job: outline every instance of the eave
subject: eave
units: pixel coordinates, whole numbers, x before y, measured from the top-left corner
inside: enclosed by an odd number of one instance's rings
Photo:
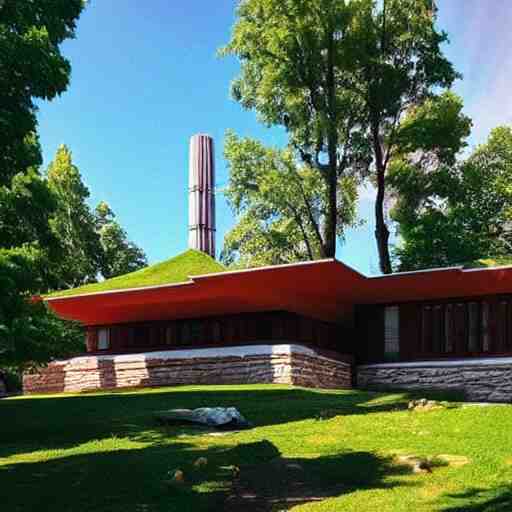
[[[327,321],[340,321],[351,312],[354,304],[380,304],[464,297],[473,297],[505,293],[512,293],[512,267],[507,267],[467,270],[459,267],[367,277],[335,259],[192,276],[188,282],[50,298],[44,299],[59,316],[79,321],[85,325],[97,325],[190,318],[274,310],[284,310]]]

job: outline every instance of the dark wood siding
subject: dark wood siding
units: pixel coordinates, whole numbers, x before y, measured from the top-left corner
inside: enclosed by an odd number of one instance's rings
[[[339,325],[327,323],[287,312],[263,312],[195,319],[190,319],[165,322],[150,322],[89,328],[89,336],[88,351],[93,352],[97,351],[97,343],[94,342],[98,328],[109,328],[111,341],[110,352],[138,351],[144,349],[171,348],[236,345],[262,342],[267,343],[300,342],[321,348],[337,351],[344,354],[350,353],[350,344],[349,333]]]
[[[418,326],[421,322],[421,311],[417,304],[405,304],[400,307],[400,350],[400,359],[405,360],[413,357],[415,353],[421,350],[421,342],[420,333]],[[407,342],[402,342],[402,340],[407,340]]]
[[[384,308],[381,306],[368,306],[358,306],[355,311],[355,336],[353,350],[357,361],[370,363],[375,362],[379,362],[384,360]]]
[[[463,357],[473,357],[493,355],[512,355],[512,296],[489,296],[469,299],[457,298],[449,300],[399,304],[399,329],[400,333],[399,348],[399,360],[403,361]],[[386,358],[383,349],[384,345],[383,334],[383,319],[387,305],[379,306],[360,306],[356,308],[356,334],[354,352],[359,363],[385,362]]]

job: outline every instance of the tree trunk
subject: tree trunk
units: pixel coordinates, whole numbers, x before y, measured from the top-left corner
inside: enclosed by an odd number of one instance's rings
[[[376,201],[375,206],[375,213],[376,223],[375,234],[379,258],[379,264],[381,272],[385,274],[390,274],[392,271],[389,249],[389,236],[390,234],[384,219],[384,194],[385,190],[384,185],[384,173],[379,170],[377,180],[378,184]]]
[[[334,158],[334,165],[332,158],[330,163],[327,177],[328,197],[327,210],[324,224],[323,245],[323,257],[328,258],[334,258],[336,251],[336,233],[337,211],[337,188],[336,165],[336,152]]]
[[[334,258],[336,251],[337,206],[337,151],[338,139],[337,126],[336,103],[336,90],[334,70],[334,32],[332,29],[329,35],[327,61],[327,75],[326,77],[328,97],[328,132],[327,136],[328,150],[328,176],[326,177],[328,197],[326,217],[324,227],[324,257],[329,258]]]
[[[392,269],[389,248],[389,238],[390,234],[385,221],[384,212],[385,186],[385,168],[384,155],[380,141],[378,123],[372,123],[372,134],[376,168],[377,172],[377,193],[375,205],[375,221],[376,219],[375,234],[379,258],[379,264],[381,272],[385,274],[392,274]]]

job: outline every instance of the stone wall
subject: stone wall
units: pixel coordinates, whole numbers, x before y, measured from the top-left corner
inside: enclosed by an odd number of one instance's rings
[[[357,367],[357,384],[358,388],[379,389],[436,390],[449,390],[463,392],[467,400],[471,401],[494,402],[512,402],[512,358],[492,358],[487,359],[404,363],[397,363],[366,365]]]
[[[262,345],[166,351],[119,355],[85,356],[50,363],[47,367],[37,372],[24,375],[23,384],[25,393],[52,393],[129,387],[162,386],[188,384],[226,384],[271,383],[290,384],[318,388],[351,388],[351,364],[340,359],[321,355],[311,348],[292,344],[277,345]]]

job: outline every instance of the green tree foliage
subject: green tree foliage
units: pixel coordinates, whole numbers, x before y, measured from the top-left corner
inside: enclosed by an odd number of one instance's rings
[[[117,221],[115,215],[107,203],[102,201],[98,205],[95,210],[96,224],[96,229],[99,235],[102,249],[101,272],[104,278],[109,278],[114,277],[138,270],[147,266],[147,259],[143,250],[134,243],[128,240],[127,234]]]
[[[374,180],[377,190],[375,210],[376,235],[381,271],[390,273],[389,230],[385,219],[386,177],[389,163],[397,144],[396,133],[401,121],[410,109],[423,103],[437,91],[449,88],[458,75],[442,52],[441,45],[447,41],[447,35],[436,28],[436,13],[432,0],[294,0],[247,0],[239,4],[236,22],[231,40],[222,53],[237,56],[241,63],[241,76],[233,83],[233,95],[244,107],[256,110],[265,123],[284,126],[290,135],[291,142],[302,155],[304,162],[320,171],[326,183],[328,200],[323,232],[322,254],[333,257],[335,249],[337,188],[340,176],[367,170],[369,163],[373,162]]]
[[[356,93],[368,123],[368,139],[373,149],[375,180],[377,191],[375,208],[376,238],[381,272],[386,273],[392,272],[389,244],[390,232],[387,225],[385,215],[386,188],[388,167],[398,143],[397,134],[402,120],[409,111],[432,97],[434,93],[450,87],[459,76],[442,52],[442,45],[448,41],[447,34],[438,30],[436,26],[436,10],[433,0],[385,0],[381,3],[373,0],[350,1],[354,14],[350,32],[347,36],[346,71],[350,77],[349,89]]]
[[[228,131],[225,143],[225,155],[230,172],[230,181],[225,193],[234,213],[240,217],[238,223],[226,236],[221,258],[226,264],[242,266],[253,266],[275,264],[318,258],[322,257],[321,219],[325,218],[327,207],[326,183],[318,172],[307,165],[298,165],[293,151],[268,148],[259,142],[249,138],[240,138]],[[337,189],[337,236],[342,239],[346,225],[354,225],[356,215],[357,183],[353,177],[340,177]]]
[[[351,4],[338,0],[246,0],[238,5],[237,19],[230,42],[220,53],[236,56],[241,64],[241,75],[233,82],[232,95],[246,108],[255,110],[267,125],[281,125],[287,130],[292,148],[301,156],[303,164],[316,173],[323,182],[321,189],[324,196],[320,236],[315,242],[316,247],[312,251],[319,252],[322,257],[334,257],[339,221],[350,223],[350,218],[342,219],[338,208],[339,188],[347,178],[367,169],[370,161],[370,147],[363,136],[366,123],[358,96],[346,86],[344,72],[346,55],[345,34],[349,29],[353,16]]]
[[[61,145],[58,149],[55,157],[48,167],[47,176],[49,188],[56,198],[57,206],[50,220],[51,229],[58,240],[61,248],[61,255],[59,259],[52,263],[52,272],[55,277],[54,286],[58,288],[69,288],[96,281],[101,268],[102,260],[102,248],[99,235],[96,231],[95,216],[86,202],[90,195],[89,190],[83,182],[78,168],[73,164],[71,152],[65,145]]]
[[[0,3],[0,178],[0,185],[8,185],[14,175],[30,167],[41,165],[40,149],[36,134],[36,99],[51,100],[65,91],[69,83],[70,63],[61,53],[59,45],[66,39],[74,37],[76,22],[84,6],[83,0],[35,0],[29,1],[5,0]]]
[[[509,126],[494,129],[487,142],[479,147],[465,160],[453,166],[439,166],[427,175],[408,165],[401,165],[393,169],[392,182],[400,197],[393,215],[400,223],[400,230],[403,242],[395,251],[402,270],[444,266],[464,263],[482,258],[510,256],[512,252],[512,130]]]
[[[13,176],[9,186],[0,186],[0,246],[5,248],[16,247],[25,244],[35,244],[40,247],[44,247],[51,252],[55,251],[57,242],[49,226],[49,218],[56,206],[55,198],[49,189],[47,184],[36,168],[29,168],[24,172],[20,172]]]
[[[42,266],[45,260],[36,249],[25,247],[10,250],[0,249],[0,314],[0,365],[20,372],[45,363],[50,359],[82,351],[84,346],[84,338],[82,329],[74,323],[61,321],[41,302],[33,302],[31,297],[35,291],[45,287]]]
[[[82,337],[76,326],[58,320],[41,304],[33,304],[29,299],[32,294],[47,290],[49,285],[49,274],[46,262],[56,259],[58,242],[49,226],[49,220],[56,207],[56,199],[39,173],[38,167],[41,163],[41,151],[37,135],[36,100],[51,100],[66,90],[69,80],[70,64],[61,54],[59,45],[66,39],[74,36],[75,24],[83,8],[83,0],[34,0],[30,1],[4,0],[0,4],[0,290],[0,365],[24,368],[33,363],[42,363],[50,358],[76,349],[75,341]]]

